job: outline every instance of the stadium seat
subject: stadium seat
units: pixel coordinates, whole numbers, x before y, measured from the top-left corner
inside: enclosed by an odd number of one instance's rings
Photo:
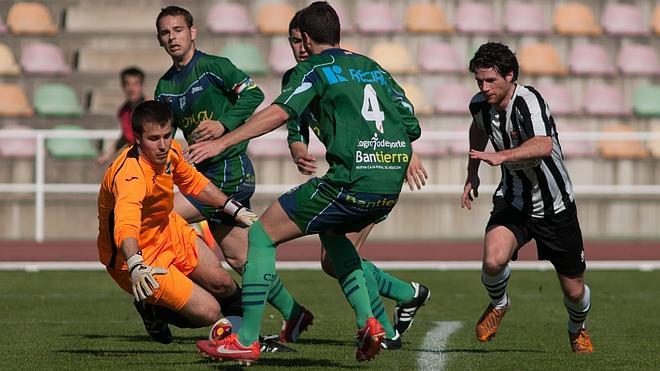
[[[20,68],[16,61],[14,56],[11,50],[7,45],[0,43],[0,75],[16,75],[20,74]]]
[[[23,47],[20,60],[20,63],[24,71],[31,74],[67,74],[71,72],[70,68],[66,63],[61,50],[56,45],[44,43],[32,43]]]
[[[534,75],[545,75],[562,76],[567,73],[567,69],[562,63],[558,52],[552,44],[544,43],[537,43],[524,46],[516,53],[519,61],[521,72],[525,74]]]
[[[651,156],[655,158],[660,158],[660,140],[650,140],[647,142],[647,146]],[[657,135],[660,134],[660,128],[654,126],[651,130],[652,133]]]
[[[649,29],[644,19],[640,8],[633,4],[627,4],[610,1],[607,4],[602,14],[601,21],[602,26],[606,34],[624,36],[643,36],[649,34]]]
[[[652,76],[660,73],[660,65],[657,58],[655,50],[652,46],[643,44],[624,44],[619,50],[617,58],[617,66],[625,75],[639,75]]]
[[[402,83],[401,86],[405,93],[407,98],[413,104],[414,110],[416,115],[429,115],[433,113],[433,108],[429,103],[427,98],[423,90],[420,86],[414,84],[408,83]]]
[[[587,86],[582,99],[585,113],[592,115],[619,116],[629,115],[632,111],[625,106],[623,95],[620,89],[613,86],[602,83],[592,83]]]
[[[29,117],[33,115],[33,110],[29,103],[24,90],[19,86],[15,84],[0,83],[0,116],[14,116]]]
[[[235,65],[246,73],[255,75],[264,74],[267,72],[267,65],[261,52],[256,45],[245,43],[239,44],[228,44],[223,47],[220,52],[220,55],[230,59]],[[291,55],[290,59],[294,59]]]
[[[622,139],[620,140],[600,140],[598,143],[598,149],[602,157],[608,159],[640,159],[648,157],[648,152],[643,142],[639,139]],[[621,124],[617,124],[608,126],[602,129],[602,133],[619,134],[624,134],[637,133],[632,127]]]
[[[468,1],[460,1],[458,7],[455,17],[456,30],[460,32],[469,33],[496,33],[500,32],[500,26],[498,23],[491,4],[487,2],[483,3]]]
[[[469,104],[474,94],[474,92],[469,89],[462,83],[450,82],[438,86],[435,90],[433,96],[433,101],[435,109],[440,113],[461,114],[469,115]]]
[[[25,138],[0,138],[0,156],[5,157],[27,158],[34,157],[36,150],[36,143],[35,139]],[[12,124],[7,124],[3,129],[19,131],[20,132],[29,132],[34,130],[27,126]]]
[[[633,93],[633,108],[635,115],[643,117],[660,117],[660,85],[641,85],[636,88]]]
[[[232,34],[251,34],[256,32],[256,28],[245,5],[240,3],[216,3],[209,9],[206,20],[207,27],[210,32]]]
[[[660,4],[657,4],[654,9],[652,17],[652,22],[651,26],[654,31],[655,35],[660,35]]]
[[[65,28],[68,32],[81,33],[150,33],[155,34],[155,21],[161,8],[157,6],[148,7],[136,4],[135,6],[123,5],[118,5],[110,6],[104,5],[96,6],[86,5],[72,6],[67,8],[65,16]]]
[[[574,98],[572,97],[568,87],[562,84],[548,83],[539,83],[536,87],[543,97],[550,108],[550,112],[555,115],[567,115],[576,113],[576,108],[574,104]]]
[[[58,29],[48,9],[42,3],[23,2],[19,2],[12,5],[7,16],[7,26],[12,33],[22,35],[53,35],[57,33]]]
[[[289,156],[290,152],[288,147],[285,130],[277,129],[279,130],[272,131],[264,135],[251,139],[248,148],[250,156],[259,157],[282,157]]]
[[[380,33],[397,32],[403,30],[393,11],[388,3],[367,1],[357,3],[356,15],[355,19],[358,31],[365,33]]]
[[[420,138],[413,142],[412,146],[414,150],[422,159],[435,158],[447,155],[449,151],[448,150],[448,142],[445,140],[427,139],[428,138],[422,135]]]
[[[403,43],[382,41],[373,45],[369,53],[369,56],[382,66],[386,70],[391,73],[411,73],[417,70],[414,62],[406,46]]]
[[[277,74],[280,75],[296,65],[296,62],[293,56],[288,40],[284,38],[274,38],[271,43],[271,47],[269,53],[268,60],[271,70]]]
[[[437,4],[427,3],[412,3],[407,8],[405,20],[406,29],[410,32],[429,33],[448,33],[453,32],[453,26],[447,22],[445,13]]]
[[[602,33],[602,29],[596,23],[595,18],[590,8],[586,5],[569,1],[568,3],[558,3],[555,12],[553,22],[554,27],[557,33],[565,35],[579,36],[577,35],[590,36],[599,35]]]
[[[577,44],[571,49],[569,59],[569,66],[571,73],[579,75],[610,75],[615,74],[616,70],[607,52],[603,46],[596,44]]]
[[[469,140],[469,133],[470,125],[469,121],[465,121],[467,122],[461,124],[455,125],[448,130],[452,133],[458,133],[462,134],[461,139],[455,139],[446,141],[449,154],[456,156],[460,156],[467,155],[470,149]]]
[[[137,48],[133,49],[124,48],[120,49],[98,49],[86,47],[78,50],[77,66],[78,72],[93,73],[108,73],[115,74],[127,66],[135,65],[142,69],[145,73],[152,73],[160,76],[172,66],[171,58],[162,49],[157,48],[155,44],[153,49],[141,49]]]
[[[518,1],[509,1],[506,6],[505,15],[505,28],[507,32],[518,34],[545,34],[550,32],[550,27],[547,23],[543,12],[539,5],[535,3]]]
[[[556,124],[560,143],[563,155],[566,157],[596,157],[598,154],[594,140],[567,139],[563,139],[570,135],[575,136],[580,136],[585,130],[577,126],[568,123],[568,120],[562,120],[561,122]]]
[[[34,95],[34,105],[37,114],[41,116],[81,116],[83,112],[77,94],[70,85],[59,83],[46,83],[36,88]]]
[[[337,13],[340,20],[341,30],[342,34],[346,33],[350,33],[354,32],[356,28],[354,23],[342,4],[333,2],[332,6]]]
[[[7,32],[7,28],[6,25],[3,20],[2,15],[0,12],[0,34],[6,33]]]
[[[259,30],[263,34],[271,35],[274,34],[288,34],[288,26],[296,11],[294,7],[287,3],[282,2],[280,3],[268,3],[259,8],[256,22]]]
[[[46,148],[48,152],[52,157],[66,159],[92,159],[97,158],[98,154],[91,140],[86,138],[50,138],[46,140]],[[77,125],[56,125],[53,130],[84,130],[83,128]]]
[[[419,62],[421,69],[426,72],[454,73],[458,72],[462,74],[466,69],[465,63],[454,47],[448,43],[440,41],[429,41],[421,46],[417,59]]]

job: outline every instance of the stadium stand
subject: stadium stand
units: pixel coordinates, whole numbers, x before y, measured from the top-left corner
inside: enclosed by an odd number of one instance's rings
[[[206,26],[210,32],[230,34],[251,34],[256,33],[257,29],[245,5],[238,3],[222,3],[215,4],[209,9],[206,20]]]
[[[91,140],[83,138],[51,138],[46,141],[46,149],[51,156],[62,159],[94,159],[99,155]],[[56,125],[53,130],[83,130],[85,129],[77,125]]]
[[[296,65],[288,40],[284,38],[273,38],[268,58],[268,63],[272,71],[277,74],[280,75]]]
[[[112,6],[96,6],[90,5],[71,6],[67,8],[65,18],[65,28],[68,32],[79,33],[150,33],[155,34],[155,20],[160,8],[154,7],[120,5]]]
[[[57,26],[54,22],[49,10],[43,4],[27,2],[19,2],[12,5],[7,16],[7,25],[11,33],[19,35],[52,35],[56,34],[58,30]]]
[[[655,34],[656,35],[660,35],[660,4],[656,4],[656,5],[653,11],[651,23],[651,26]]]
[[[162,74],[170,68],[172,63],[170,58],[161,49],[157,49],[155,44],[153,49],[124,49],[96,48],[86,47],[79,49],[77,60],[77,68],[79,72],[92,73],[100,73],[115,74],[126,66],[133,65],[138,66],[147,73]]]
[[[4,157],[19,158],[30,158],[35,156],[35,140],[28,138],[0,138],[0,156]],[[26,126],[15,124],[9,124],[2,127],[5,129],[21,132],[29,132],[33,130],[32,128]]]
[[[392,9],[389,4],[381,2],[364,1],[357,4],[356,15],[355,20],[358,31],[365,33],[384,33],[397,32],[403,30],[400,22],[396,17]]]
[[[466,87],[465,84],[456,82],[450,82],[438,86],[435,90],[433,96],[433,101],[436,111],[441,113],[456,114],[469,114],[468,106],[474,92]]]
[[[631,114],[630,108],[626,107],[624,99],[620,89],[608,84],[595,82],[588,84],[583,95],[582,103],[585,113],[591,115],[614,116],[627,116]]]
[[[561,61],[559,53],[553,45],[548,43],[534,43],[525,45],[517,51],[517,55],[520,66],[521,73],[532,75],[545,75],[564,76],[568,71]]]
[[[453,32],[453,26],[447,21],[445,13],[439,5],[430,3],[414,3],[409,5],[406,11],[405,22],[406,31],[407,30],[414,33],[449,33]]]
[[[537,4],[529,2],[515,1],[510,1],[506,4],[504,21],[505,23],[505,30],[511,33],[523,35],[538,34],[547,34],[552,30],[546,20],[542,9]]]
[[[601,18],[601,24],[606,34],[621,36],[641,36],[649,34],[649,30],[641,12],[641,9],[634,4],[622,3],[611,1],[606,5]]]
[[[609,159],[642,159],[647,158],[649,154],[644,143],[638,139],[623,139],[621,140],[602,140],[598,142],[598,149],[602,158]],[[602,131],[604,133],[623,134],[636,133],[635,129],[627,125],[619,124],[605,126]]]
[[[267,35],[278,34],[288,34],[288,26],[291,19],[295,15],[296,9],[291,4],[282,2],[280,3],[269,3],[265,4],[259,9],[256,21],[258,28],[260,32]]]
[[[550,108],[550,112],[555,115],[569,115],[577,112],[574,102],[574,98],[568,88],[565,84],[561,84],[549,82],[545,82],[543,83],[539,83],[536,87],[546,101]]]
[[[78,96],[71,86],[61,83],[46,83],[39,86],[35,91],[33,101],[36,113],[40,116],[81,116],[83,112]]]
[[[578,75],[611,75],[616,72],[615,68],[607,51],[603,46],[596,44],[575,44],[570,52],[569,61],[568,63],[571,73]]]
[[[420,47],[417,59],[422,71],[433,73],[465,73],[465,63],[463,59],[452,45],[446,42],[438,41],[428,41]]]
[[[220,55],[228,58],[239,68],[249,74],[256,75],[260,75],[264,74],[268,71],[268,67],[266,63],[263,55],[260,50],[256,45],[248,43],[233,43],[231,44],[226,44],[220,51]],[[289,60],[294,57],[289,56]]]
[[[33,115],[33,110],[28,101],[25,91],[18,84],[0,83],[0,116],[19,117],[29,117]]]
[[[15,58],[11,49],[7,45],[0,43],[0,75],[12,75],[14,76],[20,74],[21,70],[19,66],[16,62]]]
[[[652,46],[643,44],[631,44],[624,44],[619,50],[617,57],[617,66],[623,74],[630,75],[656,75],[660,73],[660,65],[656,56],[656,52]]]
[[[395,42],[380,41],[374,44],[369,51],[369,56],[381,65],[385,69],[391,73],[397,74],[398,73],[412,73],[417,71],[416,65],[413,59],[405,45],[401,43]]]
[[[602,31],[601,27],[597,24],[593,12],[587,5],[573,2],[558,3],[554,14],[553,25],[556,32],[562,35],[579,36],[591,36],[600,35]]]
[[[637,87],[633,93],[633,110],[636,115],[642,117],[660,117],[660,85],[645,84]]]
[[[46,74],[50,75],[57,74],[69,74],[71,69],[65,60],[61,50],[54,44],[35,42],[24,46],[21,55],[20,64],[24,72],[28,74]]]
[[[413,105],[416,115],[429,115],[433,113],[433,109],[428,100],[423,90],[420,86],[410,83],[402,83],[401,86],[405,92],[406,96],[410,101]]]
[[[483,3],[467,1],[461,1],[456,12],[455,20],[456,30],[460,32],[469,33],[484,33],[482,34],[496,33],[500,32],[501,28],[494,13],[491,3]]]

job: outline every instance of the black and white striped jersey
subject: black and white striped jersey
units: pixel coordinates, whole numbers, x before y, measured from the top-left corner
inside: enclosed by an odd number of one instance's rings
[[[476,127],[486,132],[494,148],[498,151],[517,147],[530,138],[536,136],[551,136],[553,141],[552,155],[548,157],[516,162],[508,162],[501,165],[502,178],[494,196],[503,198],[512,206],[534,217],[542,217],[559,213],[565,209],[574,199],[573,187],[563,160],[563,156],[554,121],[547,104],[538,91],[529,86],[516,85],[515,92],[505,112],[499,112],[487,102],[482,93],[477,93],[472,99],[469,107]]]

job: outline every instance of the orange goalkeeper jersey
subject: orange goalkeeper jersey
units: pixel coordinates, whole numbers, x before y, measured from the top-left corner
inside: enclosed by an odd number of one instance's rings
[[[197,195],[210,181],[183,159],[181,147],[175,140],[173,142],[165,165],[153,165],[140,155],[136,145],[127,148],[115,159],[106,172],[99,192],[98,203],[99,233],[97,241],[100,262],[110,268],[121,269],[124,265],[124,257],[120,250],[122,240],[131,237],[136,238],[143,255],[152,255],[161,249],[168,248],[172,242],[169,230],[169,214],[173,212],[173,203],[174,183],[185,194]]]

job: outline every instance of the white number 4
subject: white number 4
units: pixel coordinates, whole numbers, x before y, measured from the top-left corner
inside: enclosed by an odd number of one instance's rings
[[[383,123],[385,116],[383,111],[381,111],[379,105],[376,93],[373,88],[371,84],[367,84],[364,89],[364,95],[363,102],[361,110],[361,114],[366,121],[374,121],[376,128],[380,133],[384,133]]]

